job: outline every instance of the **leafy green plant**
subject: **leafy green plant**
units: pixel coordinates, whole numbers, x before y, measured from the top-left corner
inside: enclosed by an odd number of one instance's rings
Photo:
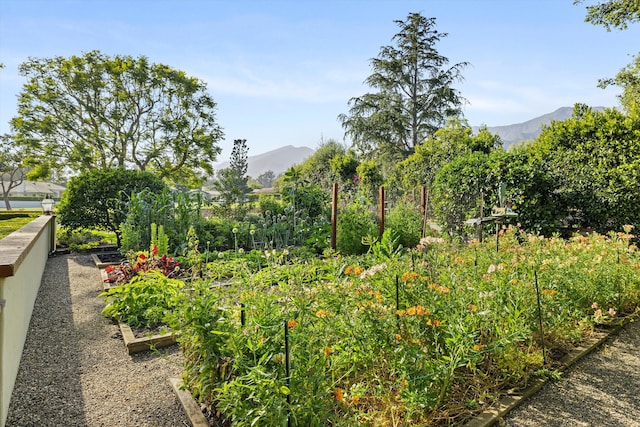
[[[178,308],[181,302],[181,291],[184,286],[184,281],[167,277],[159,270],[150,270],[133,277],[127,282],[112,288],[99,295],[105,297],[106,305],[102,312],[106,316],[113,317],[133,327],[140,327],[152,328],[167,322],[167,313]]]

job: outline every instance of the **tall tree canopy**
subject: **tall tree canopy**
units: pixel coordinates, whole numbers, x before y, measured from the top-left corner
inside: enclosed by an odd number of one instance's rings
[[[640,1],[636,0],[609,0],[607,1],[599,1],[598,4],[586,6],[587,14],[585,21],[597,25],[603,25],[610,32],[612,28],[625,30],[629,23],[640,22]],[[573,4],[579,4],[584,3],[584,0],[575,0]]]
[[[162,64],[150,63],[146,57],[117,56],[109,57],[95,50],[81,56],[45,58],[31,58],[20,66],[20,73],[28,78],[19,96],[18,115],[11,122],[18,144],[28,149],[28,162],[43,171],[65,169],[71,172],[118,167],[153,172],[173,182],[188,185],[199,184],[204,176],[213,174],[213,165],[220,150],[217,144],[224,134],[215,119],[216,103],[207,92],[205,82]]]
[[[410,13],[405,21],[395,21],[401,29],[392,39],[395,45],[382,47],[379,56],[371,60],[373,72],[364,82],[378,91],[353,98],[349,102],[350,109],[348,114],[341,114],[339,118],[346,133],[353,141],[355,146],[364,154],[376,151],[401,152],[405,157],[412,152],[415,146],[444,125],[447,117],[459,115],[464,101],[459,92],[453,88],[453,84],[462,80],[462,70],[469,64],[464,62],[449,66],[449,60],[436,50],[436,43],[449,34],[438,32],[435,28],[435,18],[426,18],[418,13]]]

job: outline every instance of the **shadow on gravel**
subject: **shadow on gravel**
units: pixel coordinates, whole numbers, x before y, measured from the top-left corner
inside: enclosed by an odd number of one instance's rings
[[[55,256],[48,259],[35,304],[9,409],[6,427],[87,426],[82,391],[78,344],[78,337],[74,323],[67,256]]]

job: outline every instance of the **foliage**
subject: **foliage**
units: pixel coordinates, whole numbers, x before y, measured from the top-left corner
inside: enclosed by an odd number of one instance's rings
[[[368,208],[365,200],[357,198],[347,202],[339,209],[337,220],[337,235],[336,248],[340,253],[347,254],[361,254],[367,252],[367,248],[362,239],[369,236],[377,236],[379,233],[378,226],[374,216]]]
[[[175,183],[193,185],[201,183],[203,178],[213,172],[213,163],[221,150],[217,145],[223,134],[215,118],[216,103],[206,91],[206,83],[166,65],[150,63],[146,57],[116,56],[110,57],[97,51],[91,51],[81,56],[42,58],[31,58],[20,66],[20,73],[28,79],[19,96],[18,115],[11,121],[17,143],[28,151],[27,164],[45,166],[43,170],[82,172],[93,169],[124,168],[150,171]]]
[[[145,190],[151,193],[161,192],[166,189],[166,185],[156,176],[148,172],[119,169],[91,169],[70,180],[59,204],[57,210],[60,224],[73,229],[90,228],[100,228],[115,233],[119,247],[121,243],[121,233],[120,226],[126,219],[129,200],[132,194]]]
[[[636,208],[640,202],[640,173],[640,118],[639,111],[632,111],[628,116],[615,109],[607,109],[603,112],[593,111],[585,105],[576,104],[573,117],[561,122],[554,122],[541,133],[536,144],[542,158],[549,181],[554,183],[554,196],[558,198],[557,210],[563,213],[565,225],[571,227],[591,227],[603,233],[619,228],[624,224],[640,225],[640,217]]]
[[[183,381],[210,410],[218,411],[234,425],[284,425],[290,416],[292,426],[323,425],[437,425],[464,424],[470,412],[459,403],[496,399],[502,390],[524,387],[532,376],[551,374],[557,360],[543,359],[541,332],[549,358],[571,349],[598,325],[618,323],[620,316],[637,312],[640,301],[640,257],[637,247],[630,244],[630,225],[625,232],[575,237],[568,240],[527,235],[518,243],[518,230],[511,228],[502,233],[503,249],[496,253],[492,243],[455,246],[436,238],[427,239],[410,251],[385,250],[387,255],[296,260],[280,257],[257,270],[239,268],[229,286],[212,286],[208,280],[192,282],[193,290],[178,308],[171,325],[180,331],[179,340],[185,359]],[[392,237],[387,233],[379,247],[393,248]],[[539,296],[543,312],[541,331],[536,301]],[[288,354],[285,349],[285,323],[288,331]]]
[[[167,322],[167,314],[177,308],[181,302],[181,291],[184,286],[184,282],[178,279],[170,278],[157,269],[151,269],[133,277],[127,282],[114,287],[99,295],[105,297],[106,305],[102,312],[106,316],[113,317],[133,327],[139,327],[154,328]]]
[[[393,230],[397,237],[399,244],[406,248],[415,247],[419,242],[422,236],[423,216],[420,211],[419,207],[414,204],[401,202],[395,205],[385,217],[385,227]]]
[[[340,114],[339,119],[356,146],[362,153],[373,155],[377,152],[401,152],[404,158],[411,153],[417,145],[445,124],[445,118],[458,115],[464,100],[453,87],[454,83],[462,79],[461,72],[467,63],[460,63],[449,66],[449,60],[436,50],[436,44],[448,34],[435,30],[435,18],[426,18],[418,13],[410,13],[405,21],[395,21],[401,30],[392,38],[396,45],[382,47],[379,56],[371,60],[374,73],[366,79],[366,83],[378,91],[353,98],[349,102],[350,109],[348,114]]]
[[[8,211],[12,210],[9,198],[9,192],[20,185],[26,177],[23,163],[24,155],[21,151],[16,149],[15,144],[12,137],[8,135],[2,135],[0,138],[0,185],[2,188],[2,194],[5,206]]]
[[[587,14],[585,21],[597,25],[603,25],[609,32],[613,28],[622,30],[627,29],[628,23],[640,22],[640,4],[635,0],[607,0],[605,1],[600,1],[595,5],[590,5],[586,6]],[[574,0],[574,4],[581,4],[585,0]]]
[[[65,246],[74,251],[79,251],[93,248],[98,246],[102,243],[111,244],[115,244],[115,234],[111,232],[106,232],[101,230],[81,229],[72,229],[61,226],[56,231],[57,246]]]
[[[369,159],[370,160],[364,160],[357,166],[356,170],[357,182],[359,191],[363,196],[372,201],[377,201],[379,189],[384,182],[380,166],[373,160]]]
[[[269,188],[273,186],[272,185],[276,177],[274,172],[271,170],[267,170],[261,174],[257,177],[257,181],[265,188]]]
[[[622,92],[618,97],[622,106],[625,108],[628,113],[632,114],[635,110],[640,109],[640,52],[635,57],[633,62],[622,69],[614,78],[599,80],[599,87],[605,88],[611,85],[615,85],[622,88]]]
[[[497,202],[496,192],[498,183],[491,177],[491,156],[478,152],[471,152],[465,155],[457,157],[450,163],[445,165],[438,171],[433,185],[434,213],[439,223],[450,236],[464,236],[466,232],[464,225],[465,220],[479,215],[479,211],[482,193],[486,204],[493,200]]]
[[[320,144],[311,156],[306,159],[300,166],[302,175],[312,184],[318,185],[319,187],[328,192],[332,190],[332,185],[340,181],[340,179],[331,166],[332,159],[339,155],[344,155],[346,151],[345,147],[333,139],[330,139]]]
[[[218,179],[214,183],[214,188],[220,192],[220,196],[225,207],[229,208],[235,203],[243,203],[247,194],[251,191],[247,184],[248,177],[246,176],[248,166],[247,159],[247,154],[248,150],[245,139],[236,139],[232,150],[229,167],[218,171]]]
[[[120,251],[124,253],[145,250],[150,247],[152,242],[151,227],[153,223],[163,227],[163,232],[168,238],[168,253],[175,255],[181,255],[186,252],[187,240],[187,233],[192,226],[198,234],[202,234],[201,241],[211,240],[210,236],[204,235],[205,221],[201,214],[201,210],[203,202],[202,197],[199,193],[191,194],[175,190],[165,189],[161,192],[141,191],[136,194],[132,194],[128,204],[128,212],[126,218],[121,227],[123,237]]]
[[[128,254],[128,259],[117,266],[109,266],[105,267],[105,271],[108,275],[104,282],[115,285],[119,285],[127,283],[137,276],[152,271],[156,271],[169,278],[174,278],[179,277],[181,273],[180,264],[178,261],[164,253],[158,257],[158,247],[154,246],[149,253],[144,251],[136,253],[132,252]]]

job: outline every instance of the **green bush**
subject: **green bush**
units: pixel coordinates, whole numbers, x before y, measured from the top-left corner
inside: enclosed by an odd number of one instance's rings
[[[357,200],[348,203],[340,211],[338,215],[337,224],[336,249],[343,254],[361,254],[366,252],[368,248],[362,241],[363,237],[372,236],[377,236],[379,231],[374,217],[364,202]]]
[[[385,228],[392,229],[399,240],[398,243],[404,247],[409,248],[416,246],[420,241],[422,230],[422,224],[423,218],[418,208],[410,204],[404,203],[400,203],[393,207],[386,217]]]

